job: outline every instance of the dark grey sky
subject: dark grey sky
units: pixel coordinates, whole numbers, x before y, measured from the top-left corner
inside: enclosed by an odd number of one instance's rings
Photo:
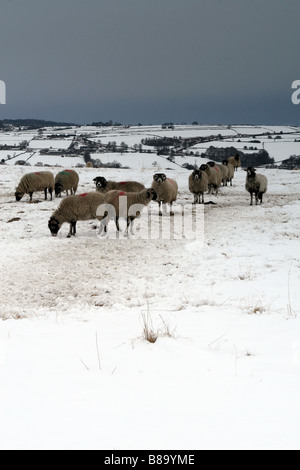
[[[300,107],[291,104],[292,82],[300,79],[299,55],[300,33],[300,0],[1,0],[0,13],[0,79],[6,83],[6,105],[0,105],[0,119],[29,117],[87,123],[98,120],[106,121],[110,119],[124,123],[161,123],[166,121],[181,122],[217,123],[300,124]]]

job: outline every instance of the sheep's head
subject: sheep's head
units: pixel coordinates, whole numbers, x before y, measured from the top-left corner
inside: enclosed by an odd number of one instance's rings
[[[63,191],[63,187],[62,183],[59,183],[59,182],[55,184],[55,196],[58,197],[61,193]]]
[[[254,178],[256,175],[256,169],[252,167],[248,167],[245,171],[247,172],[247,177],[252,178]]]
[[[192,174],[192,176],[194,180],[198,180],[202,178],[202,171],[200,170],[194,170]]]
[[[153,176],[154,181],[159,184],[164,183],[162,182],[166,181],[166,175],[163,173],[158,173]]]
[[[214,167],[215,166],[215,162],[211,161],[209,163],[208,161],[208,165],[211,167]]]
[[[226,166],[228,166],[229,163],[227,159],[226,159],[222,161],[222,164]]]
[[[50,230],[52,236],[56,237],[59,230],[60,230],[61,226],[61,225],[57,219],[53,217],[51,217],[48,223],[48,226]]]
[[[95,183],[96,187],[98,190],[105,189],[107,185],[107,181],[105,177],[97,177],[93,180]]]
[[[17,191],[16,190],[15,195],[16,201],[19,202],[22,198],[24,195],[24,193]]]
[[[200,170],[205,171],[210,168],[209,165],[205,164],[202,164],[200,168]]]
[[[157,200],[157,196],[158,197],[156,192],[153,188],[149,188],[147,191],[147,198],[151,200]]]

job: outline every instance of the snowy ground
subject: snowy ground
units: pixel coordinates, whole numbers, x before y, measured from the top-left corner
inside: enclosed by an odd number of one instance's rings
[[[263,206],[249,207],[249,195],[244,191],[245,174],[241,169],[236,173],[233,187],[222,188],[218,197],[205,196],[217,204],[205,206],[204,240],[109,240],[98,237],[95,222],[78,222],[77,239],[66,239],[68,227],[64,226],[56,239],[51,237],[46,223],[60,201],[42,201],[42,194],[33,195],[38,204],[29,204],[26,195],[20,203],[14,201],[14,189],[22,174],[31,169],[4,165],[0,170],[1,297],[0,316],[0,449],[300,449],[300,295],[299,291],[300,269],[299,233],[300,209],[299,172],[260,170],[269,178],[269,190]],[[192,198],[187,185],[189,172],[178,167],[168,174],[178,180],[180,192],[174,220],[181,217],[181,202],[190,210]],[[120,180],[137,179],[150,187],[154,170],[136,168],[131,170],[105,170],[105,176]],[[92,190],[94,176],[104,172],[80,168],[80,193]],[[143,317],[160,335],[153,345],[143,338]],[[153,203],[150,208],[153,219],[157,225],[157,206]]]

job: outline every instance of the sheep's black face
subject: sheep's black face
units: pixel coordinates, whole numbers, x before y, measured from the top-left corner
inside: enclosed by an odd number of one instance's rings
[[[95,183],[96,187],[98,190],[103,189],[107,186],[107,180],[103,177],[97,177],[93,180]]]
[[[256,172],[255,168],[251,167],[248,167],[247,170],[244,170],[247,172],[247,176],[250,178],[254,178],[256,174]]]
[[[147,197],[152,200],[157,200],[158,195],[157,195],[156,191],[152,188],[150,188],[147,193]]]
[[[228,160],[223,160],[222,164],[226,166],[228,166],[229,163]]]
[[[48,226],[50,230],[52,236],[57,236],[58,230],[59,232],[60,226],[58,220],[52,217],[51,217],[48,223]]]
[[[208,165],[211,167],[214,167],[215,166],[215,162],[211,161],[209,163],[208,161]]]
[[[60,195],[63,190],[63,185],[60,183],[56,183],[55,186],[55,196],[58,197]]]
[[[163,173],[158,173],[153,176],[154,181],[159,184],[163,183],[166,179],[166,175]]]
[[[197,180],[201,179],[202,175],[200,170],[194,170],[193,175],[193,179],[197,181]]]
[[[205,171],[206,171],[206,170],[208,167],[208,165],[206,164],[202,164],[200,168],[200,170]]]
[[[24,194],[20,192],[16,192],[15,195],[16,201],[19,202],[22,198]]]

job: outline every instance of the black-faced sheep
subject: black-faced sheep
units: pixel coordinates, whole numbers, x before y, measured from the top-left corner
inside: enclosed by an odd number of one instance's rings
[[[165,173],[158,173],[153,176],[152,188],[156,191],[157,195],[157,201],[159,205],[159,215],[162,216],[161,204],[170,204],[170,216],[174,216],[172,209],[173,202],[175,202],[177,198],[178,190],[178,185],[176,181],[172,179],[166,177]]]
[[[137,193],[135,192],[126,192],[115,190],[108,192],[105,196],[105,200],[103,205],[97,215],[101,215],[102,219],[100,233],[104,229],[105,233],[107,230],[107,226],[110,219],[114,219],[118,231],[120,231],[119,222],[119,218],[124,218],[127,222],[127,227],[126,232],[127,234],[130,224],[132,232],[132,225],[135,218],[140,217],[142,210],[153,200],[157,200],[157,195],[154,189],[150,188],[149,189],[145,189]]]
[[[200,170],[201,170],[207,173],[208,177],[208,182],[209,192],[210,194],[214,188],[215,191],[217,196],[218,194],[218,190],[222,183],[222,177],[221,170],[217,167],[213,166],[212,168],[209,164],[202,164],[200,168]]]
[[[219,168],[221,172],[221,177],[223,185],[223,186],[227,186],[228,176],[228,167],[222,163],[223,164],[218,164],[213,161],[211,161],[207,164],[213,168]]]
[[[78,220],[82,221],[96,219],[101,220],[97,215],[97,209],[104,201],[104,195],[98,192],[91,192],[77,195],[68,196],[62,200],[59,207],[53,214],[48,223],[49,228],[52,236],[56,236],[61,227],[65,223],[70,223],[70,228],[68,238],[76,235],[76,224]]]
[[[259,199],[261,204],[263,201],[263,196],[267,191],[268,186],[268,182],[267,178],[263,175],[259,174],[256,174],[256,169],[252,167],[248,167],[247,171],[246,169],[247,174],[246,181],[246,186],[245,184],[246,189],[250,194],[251,196],[250,205],[253,205],[253,194],[255,194],[256,206],[258,203]]]
[[[228,162],[233,166],[235,171],[237,171],[240,166],[241,168],[241,160],[239,154],[235,154],[237,155],[228,158]]]
[[[32,202],[32,197],[34,192],[44,191],[45,196],[45,200],[47,200],[47,192],[48,190],[52,201],[52,195],[54,188],[55,183],[54,176],[51,172],[45,171],[40,171],[42,172],[37,172],[25,174],[21,179],[19,184],[16,189],[15,195],[16,201],[20,201],[25,194],[29,194],[30,198],[30,202]]]
[[[201,170],[194,170],[192,174],[189,177],[189,188],[190,192],[194,195],[194,204],[201,203],[201,199],[202,197],[202,202],[204,205],[204,194],[208,189],[208,177],[207,173]]]
[[[235,171],[233,165],[229,163],[229,162],[227,159],[222,161],[223,165],[225,165],[228,169],[227,183],[228,182],[229,182],[231,187],[233,185],[232,181],[234,177],[234,173]]]
[[[69,195],[68,192],[69,190],[71,193],[71,195],[75,195],[78,187],[79,180],[79,176],[77,172],[73,170],[65,170],[60,172],[56,175],[55,182],[55,193],[56,197],[61,196],[62,191],[66,191],[67,196]]]
[[[139,182],[133,181],[116,182],[107,180],[106,179],[105,177],[97,177],[93,179],[93,180],[96,186],[97,191],[99,191],[103,193],[105,193],[112,190],[118,190],[126,192],[139,192],[146,188],[145,187],[145,186]]]

